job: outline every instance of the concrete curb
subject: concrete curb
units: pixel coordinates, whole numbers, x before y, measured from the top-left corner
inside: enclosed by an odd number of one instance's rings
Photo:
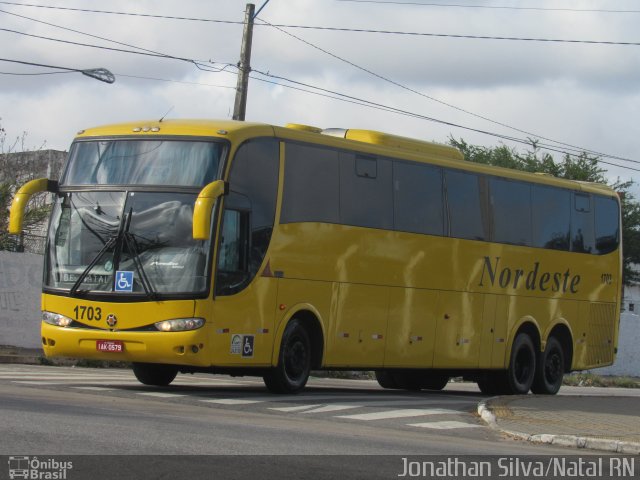
[[[525,433],[501,428],[498,423],[497,418],[488,405],[490,401],[501,397],[494,397],[481,401],[478,405],[477,413],[490,428],[513,437],[535,443],[540,443],[582,449],[582,448],[631,455],[640,455],[640,443],[636,442],[627,442],[610,439],[576,436],[572,435],[540,434],[533,435]]]
[[[37,365],[42,363],[41,360],[44,355],[41,349],[37,349],[14,347],[0,345],[0,364],[28,364]]]

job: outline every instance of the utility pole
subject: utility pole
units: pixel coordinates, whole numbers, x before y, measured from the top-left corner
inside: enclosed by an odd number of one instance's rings
[[[250,63],[254,18],[255,4],[246,4],[244,28],[240,56],[240,60],[238,64],[239,71],[238,75],[234,107],[233,120],[240,120],[244,122],[245,118],[249,75],[251,70]]]

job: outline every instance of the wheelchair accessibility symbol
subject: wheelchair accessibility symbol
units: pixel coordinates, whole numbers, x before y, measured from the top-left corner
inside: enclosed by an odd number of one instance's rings
[[[133,271],[117,271],[115,281],[115,292],[133,292]]]
[[[253,357],[254,349],[254,336],[252,335],[244,335],[243,338],[242,357]]]

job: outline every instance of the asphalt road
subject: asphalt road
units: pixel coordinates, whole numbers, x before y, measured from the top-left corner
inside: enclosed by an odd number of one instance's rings
[[[561,447],[535,445],[505,437],[486,427],[476,414],[477,404],[483,397],[472,384],[450,384],[445,391],[416,393],[382,390],[376,382],[326,379],[313,379],[301,395],[272,395],[267,392],[260,379],[202,375],[180,375],[170,387],[160,388],[140,385],[129,370],[69,368],[3,364],[0,368],[0,454],[40,456],[97,455],[80,459],[106,475],[93,478],[127,478],[121,473],[112,477],[106,473],[130,463],[127,459],[106,462],[104,455],[149,455],[136,461],[136,468],[144,468],[149,478],[178,478],[165,475],[170,461],[172,468],[207,468],[203,478],[235,478],[239,471],[260,473],[260,478],[326,478],[335,478],[336,472],[349,475],[343,478],[392,478],[401,473],[401,457],[427,455],[564,455],[576,453]],[[183,457],[189,455],[214,455],[219,457]],[[333,455],[328,462],[317,455]],[[211,469],[219,474],[210,477]],[[192,473],[187,478],[200,478]]]

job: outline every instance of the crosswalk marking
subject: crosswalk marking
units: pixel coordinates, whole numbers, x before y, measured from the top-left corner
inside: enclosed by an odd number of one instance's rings
[[[377,422],[389,421],[404,429],[424,429],[438,431],[453,431],[482,427],[474,422],[465,411],[470,401],[468,397],[438,395],[434,396],[407,392],[377,391],[373,393],[360,390],[311,389],[296,395],[270,395],[263,389],[254,388],[262,382],[231,379],[219,376],[187,375],[178,376],[170,389],[157,389],[141,386],[130,369],[108,371],[92,369],[52,368],[24,369],[0,368],[0,382],[41,386],[64,387],[86,392],[127,392],[149,398],[186,403],[242,409],[242,405],[257,405],[256,411],[279,413],[300,417],[317,415],[317,418],[334,421],[346,420]]]
[[[338,411],[345,410],[362,407],[363,406],[357,405],[348,405],[332,404],[334,405],[329,405],[318,407],[320,408],[315,408],[311,410],[307,410],[300,413],[306,414],[313,413],[324,413]]]
[[[270,410],[280,411],[283,412],[294,412],[301,411],[309,409],[316,408],[322,406],[319,404],[315,404],[313,405],[305,405],[289,407],[269,407]]]
[[[170,393],[160,392],[137,392],[137,395],[141,395],[145,396],[163,398],[169,398],[182,397],[186,395],[181,394]]]
[[[224,399],[209,399],[199,400],[202,402],[219,404],[226,405],[240,405],[260,403],[264,402],[264,400],[253,399],[233,398],[228,398]]]
[[[430,422],[424,423],[408,424],[408,426],[424,428],[445,430],[446,429],[471,428],[481,427],[480,425],[467,423],[458,421],[441,421],[439,422]]]
[[[111,391],[114,389],[105,387],[87,386],[75,386],[71,388],[82,390],[95,391]]]
[[[453,414],[459,414],[460,412],[454,410],[440,409],[403,409],[401,410],[392,410],[360,414],[339,416],[336,418],[340,418],[366,421],[387,419],[413,417],[430,415]]]

